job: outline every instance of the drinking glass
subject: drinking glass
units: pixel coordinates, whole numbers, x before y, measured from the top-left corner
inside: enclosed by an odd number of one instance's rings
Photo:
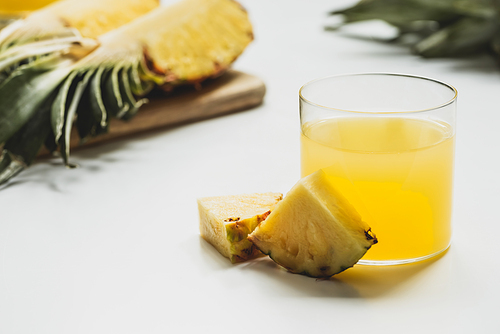
[[[457,91],[452,86],[437,80],[413,75],[386,73],[366,73],[325,77],[309,82],[300,89],[299,97],[301,130],[301,164],[302,178],[322,168],[339,190],[355,208],[380,241],[368,251],[359,263],[369,265],[390,265],[410,263],[424,260],[438,255],[449,247],[452,233],[452,202]]]

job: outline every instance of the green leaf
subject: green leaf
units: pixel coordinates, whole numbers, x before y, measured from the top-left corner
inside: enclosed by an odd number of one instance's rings
[[[354,6],[343,10],[331,12],[335,15],[343,15],[345,19],[345,24],[366,20],[383,20],[399,28],[399,36],[392,41],[411,45],[414,52],[424,57],[443,57],[460,56],[484,51],[488,48],[500,49],[500,45],[493,40],[500,30],[500,0],[363,0]]]
[[[111,117],[115,117],[125,111],[123,110],[129,106],[124,106],[122,97],[120,92],[118,74],[121,68],[117,66],[112,69],[106,72],[105,76],[103,76],[102,93],[102,99],[104,103],[105,108],[107,112],[108,122]]]
[[[76,83],[73,82],[78,73],[77,71],[72,71],[63,83],[59,88],[57,95],[52,104],[51,111],[51,125],[54,135],[56,143],[62,136],[65,118],[67,108],[69,108],[69,103],[76,87]]]
[[[23,162],[16,159],[9,151],[3,150],[2,154],[0,157],[0,186],[18,174],[27,167]]]
[[[454,7],[456,11],[465,15],[473,17],[488,18],[494,18],[498,16],[500,8],[500,3],[496,0],[454,0]]]
[[[130,68],[129,75],[130,79],[129,79],[132,92],[136,96],[143,96],[150,92],[154,88],[155,84],[162,85],[164,80],[158,76],[153,74],[148,70],[144,70],[145,63],[143,59],[133,64]]]
[[[492,51],[498,56],[500,56],[500,32],[497,32],[492,38],[490,42]]]
[[[44,143],[45,146],[48,151],[52,153],[56,152],[58,148],[58,144],[55,140],[54,134],[51,130]]]
[[[349,23],[376,19],[383,20],[395,26],[407,26],[409,22],[425,20],[438,21],[449,21],[455,19],[460,15],[450,6],[431,5],[436,2],[417,0],[373,0],[369,1],[362,1],[352,7],[342,10],[330,12],[331,15],[343,15],[345,19],[345,23]]]
[[[106,128],[107,122],[107,111],[103,101],[102,92],[102,87],[103,75],[105,71],[105,67],[101,66],[103,67],[99,67],[95,75],[91,80],[89,87],[89,94],[88,96],[92,112],[93,111],[95,120],[99,120],[99,128]]]
[[[120,88],[120,93],[124,101],[124,104],[129,106],[124,113],[117,115],[117,117],[126,120],[131,119],[136,114],[138,110],[143,104],[147,102],[147,99],[143,99],[137,100],[133,95],[129,79],[130,68],[123,68],[120,74],[120,78],[121,78],[119,86]]]
[[[0,72],[11,66],[31,58],[31,57],[35,57],[34,59],[48,54],[59,53],[67,49],[73,43],[78,41],[79,39],[71,38],[69,39],[52,40],[36,42],[21,46],[13,47],[1,53],[0,54]]]
[[[0,143],[5,142],[25,124],[34,114],[50,94],[68,74],[68,70],[66,68],[50,71],[41,71],[35,68],[28,68],[13,75],[9,80],[0,86]]]
[[[90,78],[93,72],[88,72],[79,80],[78,76],[74,81],[76,84],[74,92],[70,100],[68,98],[69,104],[66,113],[64,117],[64,124],[62,132],[63,136],[61,140],[61,155],[67,167],[73,167],[73,165],[69,164],[70,142],[70,137],[73,123],[79,103],[87,85]]]
[[[424,57],[439,57],[458,56],[465,55],[486,49],[490,44],[491,40],[500,29],[500,22],[496,20],[469,17],[462,19],[454,24],[447,27],[433,34],[416,44],[413,48],[414,52]]]
[[[140,77],[138,69],[139,64],[138,63],[131,65],[128,71],[129,80],[131,89],[134,95],[137,96],[142,96],[144,92],[144,89]]]
[[[50,104],[47,104],[38,110],[29,121],[6,142],[4,146],[4,150],[0,162],[0,184],[4,183],[30,165],[34,160],[37,154],[51,132],[50,121]]]
[[[77,107],[76,114],[77,114],[76,125],[81,142],[83,142],[90,136],[95,135],[95,128],[100,124],[101,118],[99,117],[95,117],[96,112],[93,109],[94,106],[91,104],[90,89],[91,86],[96,73],[96,69],[92,69],[84,75],[83,81],[89,82],[87,83]]]

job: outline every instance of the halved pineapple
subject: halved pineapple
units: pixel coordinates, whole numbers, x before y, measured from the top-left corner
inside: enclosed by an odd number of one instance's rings
[[[261,223],[248,237],[263,253],[268,255],[277,263],[292,272],[314,277],[329,277],[353,266],[377,240],[370,228],[361,218],[352,205],[339,193],[323,171],[319,170],[299,181],[276,207],[266,220]]]
[[[258,194],[236,195],[228,196],[210,197],[198,199],[198,203],[200,218],[200,232],[203,238],[213,245],[222,255],[230,259],[232,263],[241,262],[262,255],[247,238],[247,235],[252,232],[259,223],[266,219],[275,206],[282,198],[282,194],[278,193],[262,193]]]
[[[0,185],[30,165],[44,143],[50,151],[59,150],[66,165],[71,166],[68,160],[70,149],[69,142],[74,120],[82,141],[94,136],[107,132],[110,119],[115,118],[126,120],[132,118],[146,100],[141,98],[157,85],[167,90],[177,85],[186,83],[198,85],[202,80],[220,75],[243,51],[253,38],[252,27],[246,11],[235,0],[183,0],[169,7],[160,7],[119,28],[100,36],[97,41],[70,35],[75,29],[69,29],[69,38],[51,38],[34,43],[31,37],[39,35],[30,33],[26,41],[16,37],[23,27],[8,27],[0,32],[0,145],[4,144],[0,160]],[[155,4],[157,0],[92,0],[92,2],[113,3],[115,8],[123,3]],[[10,47],[14,39],[18,45]],[[1,53],[3,46],[9,48]],[[11,57],[15,52],[19,57]]]

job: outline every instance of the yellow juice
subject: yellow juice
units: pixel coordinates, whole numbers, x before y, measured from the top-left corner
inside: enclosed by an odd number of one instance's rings
[[[371,261],[397,261],[413,259],[421,259],[439,253],[449,246],[451,235],[452,187],[454,152],[454,130],[446,123],[408,118],[382,117],[375,118],[357,117],[355,118],[335,118],[304,124],[301,137],[301,152],[302,176],[308,175],[319,169],[323,169],[332,179],[340,191],[355,207],[377,236],[379,243],[370,249],[362,260]]]
[[[0,13],[9,14],[15,14],[23,12],[36,10],[46,5],[55,1],[56,0],[2,0],[0,3]]]

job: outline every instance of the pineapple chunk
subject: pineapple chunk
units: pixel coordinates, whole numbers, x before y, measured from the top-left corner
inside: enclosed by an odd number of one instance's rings
[[[283,197],[281,193],[264,193],[260,194],[254,194],[210,197],[198,199],[198,203],[200,218],[200,232],[203,238],[213,245],[222,255],[230,259],[232,263],[240,262],[257,257],[262,255],[247,238],[247,235],[253,231],[257,225],[265,219]]]
[[[276,207],[266,220],[259,225],[248,237],[263,253],[268,255],[277,263],[292,272],[314,277],[329,277],[353,266],[377,240],[371,232],[370,227],[362,221],[360,216],[351,204],[337,191],[325,172],[320,170],[299,181]]]

